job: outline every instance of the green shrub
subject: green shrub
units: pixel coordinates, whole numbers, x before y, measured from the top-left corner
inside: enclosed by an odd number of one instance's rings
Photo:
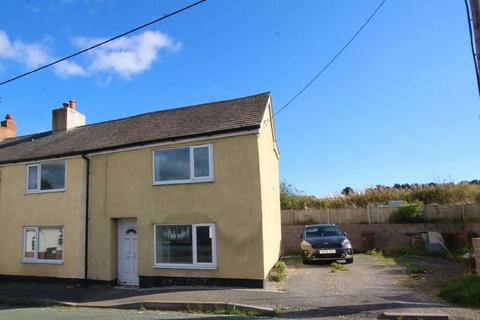
[[[423,202],[415,201],[415,202],[398,206],[392,214],[390,218],[390,222],[395,223],[412,223],[421,221],[421,216],[424,206]]]
[[[381,250],[373,249],[372,250],[368,250],[366,253],[367,255],[379,257],[384,255],[383,254]]]
[[[332,273],[339,271],[348,271],[348,268],[344,265],[337,262],[332,262],[330,266],[330,269]]]
[[[270,274],[270,280],[276,282],[280,282],[284,280],[287,276],[287,267],[284,261],[278,261],[273,268]]]
[[[449,282],[442,288],[440,292],[440,296],[451,302],[467,306],[480,307],[480,277],[475,275],[466,275],[458,278],[454,279]]]

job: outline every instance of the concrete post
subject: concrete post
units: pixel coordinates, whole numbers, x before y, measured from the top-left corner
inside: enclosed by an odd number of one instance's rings
[[[472,240],[474,249],[476,264],[476,269],[477,275],[480,275],[480,238],[473,238]]]

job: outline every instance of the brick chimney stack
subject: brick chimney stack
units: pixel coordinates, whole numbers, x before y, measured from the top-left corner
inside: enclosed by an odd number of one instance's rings
[[[8,138],[16,137],[16,124],[14,120],[13,121],[13,116],[9,114],[7,114],[5,118],[5,120],[0,123],[0,141],[4,140]]]

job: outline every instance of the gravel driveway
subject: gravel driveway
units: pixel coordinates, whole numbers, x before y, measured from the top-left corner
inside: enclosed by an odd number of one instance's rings
[[[346,266],[349,270],[332,273],[328,264],[303,265],[299,258],[286,259],[289,270],[289,278],[286,284],[285,295],[288,301],[281,301],[284,306],[297,310],[290,313],[290,317],[317,316],[346,316],[350,319],[362,319],[375,318],[384,311],[398,311],[402,312],[419,311],[423,312],[446,313],[453,319],[480,319],[480,310],[452,306],[433,296],[429,296],[410,287],[400,285],[398,281],[405,273],[403,267],[395,265],[386,265],[383,261],[376,258],[364,255],[356,255],[354,263]]]

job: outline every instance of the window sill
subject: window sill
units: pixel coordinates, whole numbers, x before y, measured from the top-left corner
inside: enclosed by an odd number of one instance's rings
[[[156,264],[151,267],[154,269],[175,269],[204,270],[216,270],[217,266],[216,265],[212,265],[204,266],[196,264],[197,265],[179,264]]]
[[[62,260],[37,260],[27,259],[23,258],[25,259],[21,259],[21,263],[30,264],[50,264],[57,265],[61,265],[65,262]]]
[[[186,184],[203,183],[205,183],[214,182],[214,178],[207,178],[205,179],[186,180],[164,181],[166,182],[155,182],[152,184],[153,186],[166,185]]]
[[[25,191],[25,195],[35,194],[52,193],[62,192],[66,192],[66,189],[53,189],[51,190],[32,191]]]

